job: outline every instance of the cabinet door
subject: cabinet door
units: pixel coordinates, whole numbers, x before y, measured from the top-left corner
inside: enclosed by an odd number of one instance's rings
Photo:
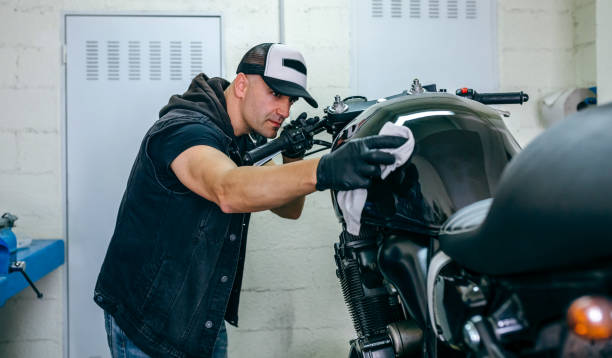
[[[373,98],[385,97],[409,89],[414,78],[419,78],[422,84],[435,84],[450,91],[462,87],[470,87],[482,92],[498,89],[497,43],[497,27],[496,2],[488,0],[365,0],[353,2],[353,62],[352,85],[358,94]]]
[[[143,16],[65,15],[66,76],[66,123],[65,121],[68,272],[68,311],[69,351],[71,357],[110,357],[104,329],[103,313],[92,300],[95,282],[114,228],[117,212],[132,164],[143,136],[171,95],[184,92],[195,75],[203,71],[210,77],[221,76],[221,18],[217,16]]]

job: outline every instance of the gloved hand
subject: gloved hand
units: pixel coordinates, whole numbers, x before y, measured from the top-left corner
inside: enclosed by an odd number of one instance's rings
[[[352,140],[339,148],[335,151],[325,155],[321,158],[317,168],[317,177],[316,190],[323,190],[329,189],[340,190],[349,190],[368,187],[373,177],[379,177],[381,173],[380,165],[388,165],[394,163],[395,157],[391,154],[375,149],[388,148],[395,148],[402,145],[406,142],[407,138],[392,136],[376,135],[363,138]]]
[[[304,157],[306,151],[313,147],[313,140],[312,135],[298,129],[285,129],[281,135],[286,135],[290,138],[287,139],[291,142],[291,147],[283,151],[282,150],[282,155],[288,158],[296,159]]]
[[[288,148],[282,152],[283,156],[290,158],[302,158],[307,150],[313,147],[313,135],[304,130],[304,128],[307,124],[311,124],[312,119],[306,119],[308,113],[304,112],[299,115],[299,116],[284,127],[280,135],[281,137],[285,137],[286,142],[290,144]]]

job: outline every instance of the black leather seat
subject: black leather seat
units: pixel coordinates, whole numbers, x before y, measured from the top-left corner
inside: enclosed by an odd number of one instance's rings
[[[495,275],[502,275],[551,270],[582,265],[609,259],[612,266],[612,103],[607,105],[576,113],[540,135],[509,163],[503,174],[493,201],[487,200],[475,203],[458,211],[449,218],[441,230],[439,238],[442,251],[467,268],[478,272]]]

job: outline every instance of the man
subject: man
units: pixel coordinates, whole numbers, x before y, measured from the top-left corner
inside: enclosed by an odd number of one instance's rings
[[[405,140],[397,137],[372,137],[354,141],[319,159],[299,160],[303,153],[284,153],[284,164],[258,167],[241,166],[241,154],[254,147],[247,134],[255,132],[269,138],[275,137],[292,104],[301,97],[314,107],[318,105],[306,90],[306,68],[302,55],[288,46],[268,43],[258,45],[247,52],[239,64],[236,77],[231,84],[222,79],[198,75],[183,95],[174,95],[160,113],[160,118],[145,135],[131,172],[119,210],[115,229],[94,291],[94,301],[104,309],[109,346],[114,357],[225,357],[227,342],[224,319],[236,326],[249,216],[250,212],[270,209],[281,217],[296,218],[301,214],[305,195],[317,190],[334,189],[345,190],[368,186],[372,176],[380,175],[380,165],[394,162],[393,155],[372,149],[400,146]]]

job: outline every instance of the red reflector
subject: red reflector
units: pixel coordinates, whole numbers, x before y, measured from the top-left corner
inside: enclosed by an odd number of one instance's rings
[[[461,88],[461,92],[462,94],[466,94],[468,92],[468,88]]]

